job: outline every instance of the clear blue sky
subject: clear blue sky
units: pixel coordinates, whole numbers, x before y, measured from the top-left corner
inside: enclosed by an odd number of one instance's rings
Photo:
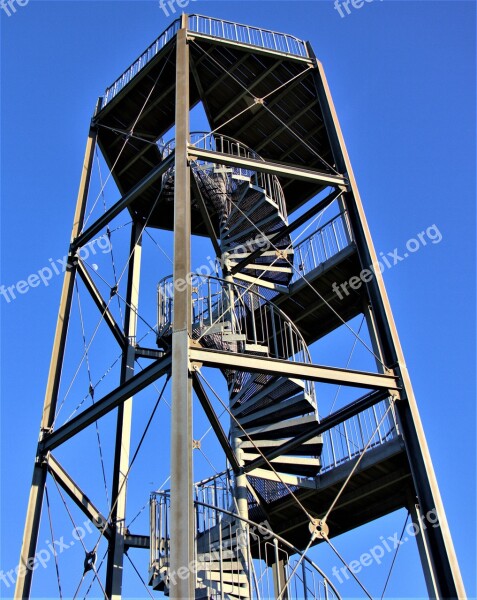
[[[344,132],[377,250],[385,252],[401,247],[417,233],[435,224],[443,235],[441,243],[425,247],[384,275],[416,394],[469,597],[476,597],[475,444],[475,128],[476,2],[374,0],[342,19],[330,1],[198,1],[186,10],[283,31],[311,41],[318,58],[323,62]],[[9,286],[48,265],[48,260],[63,257],[67,249],[88,123],[98,96],[170,23],[155,1],[31,1],[11,16],[1,13],[1,227],[1,284]],[[9,303],[1,296],[1,542],[0,569],[9,570],[17,564],[62,278],[54,277],[49,286],[39,286]],[[340,547],[350,560],[368,549],[380,535],[391,535],[403,525],[402,513],[372,526],[367,533],[342,540]],[[411,549],[396,566],[397,576],[388,596],[409,597],[409,585],[404,586],[404,567],[416,569],[415,596],[424,594],[415,552]],[[89,464],[84,463],[78,448],[76,456],[64,456],[75,465],[81,482],[87,487]],[[154,473],[140,471],[138,476],[153,488],[162,483]],[[147,449],[156,453],[164,443],[158,428]],[[371,583],[385,579],[385,568],[365,575]],[[135,583],[125,590],[129,598],[145,594]],[[52,581],[36,597],[56,597]],[[0,581],[0,598],[12,594]],[[110,185],[108,202],[118,196]],[[154,287],[147,293],[154,302]],[[46,570],[53,577],[53,565]]]

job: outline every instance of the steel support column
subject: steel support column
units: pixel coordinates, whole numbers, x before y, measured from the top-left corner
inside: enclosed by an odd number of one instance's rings
[[[432,571],[437,587],[437,594],[431,587],[428,594],[433,598],[465,598],[465,591],[450,532],[416,402],[383,279],[379,270],[375,268],[375,276],[367,286],[371,302],[381,349],[386,365],[395,367],[402,383],[401,401],[395,404],[417,495],[422,513],[426,514],[432,510],[436,510],[439,518],[439,527],[428,528],[425,534],[429,551],[428,568]],[[338,170],[349,179],[350,191],[344,197],[360,258],[364,268],[378,263],[377,257],[338,119],[322,65],[316,60],[315,81],[324,120]],[[310,56],[312,51],[309,46]]]
[[[108,549],[108,554],[106,580],[106,595],[111,600],[121,598],[125,543],[127,483],[127,478],[129,466],[132,408],[133,398],[130,397],[118,406],[112,491],[111,498],[111,523],[112,533]],[[142,235],[143,227],[138,223],[133,223],[132,227],[129,260],[124,329],[127,345],[123,355],[121,370],[121,385],[133,377],[134,373],[137,318],[142,247]]]
[[[171,427],[171,522],[170,597],[174,600],[194,598],[195,582],[193,574],[189,570],[184,578],[177,575],[192,563],[195,554],[192,447],[192,381],[189,365],[189,342],[191,331],[191,310],[190,249],[191,222],[190,168],[188,164],[187,149],[190,135],[189,128],[190,101],[189,96],[189,49],[187,41],[187,15],[182,16],[182,28],[177,32],[176,97],[176,140],[175,163],[174,218],[174,310],[172,344],[172,404]]]
[[[68,328],[76,272],[76,268],[73,258],[70,253],[68,268],[65,272],[48,377],[41,423],[40,440],[44,434],[50,431],[54,423]],[[15,599],[29,599],[33,573],[33,557],[35,556],[41,516],[44,491],[47,471],[41,456],[38,452],[35,462],[20,556],[19,569],[15,590]],[[91,125],[87,141],[75,211],[71,237],[71,242],[77,237],[83,225],[97,136],[96,128]]]

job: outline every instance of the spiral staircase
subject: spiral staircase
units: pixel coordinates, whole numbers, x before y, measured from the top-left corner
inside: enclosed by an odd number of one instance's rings
[[[276,286],[286,286],[292,278],[293,250],[289,236],[278,233],[287,223],[284,195],[277,177],[240,169],[196,162],[192,166],[192,172],[203,201],[216,223],[221,254],[219,258],[224,277],[198,276],[194,278],[192,338],[203,347],[222,351],[311,363],[307,347],[299,331],[286,315],[267,299],[266,294]],[[228,384],[229,408],[232,416],[231,443],[243,467],[260,457],[262,452],[275,450],[307,429],[318,417],[314,386],[303,380],[227,368],[222,370]],[[229,511],[216,522],[210,523],[197,535],[197,561],[196,598],[252,598],[252,573],[251,544],[247,523],[239,517],[236,499],[239,485],[236,481],[221,509]],[[279,455],[259,469],[252,470],[246,486],[253,491],[251,481],[266,480],[285,485],[286,476],[313,477],[320,471],[321,436],[317,436],[287,454]],[[167,277],[158,285],[158,346],[166,350],[171,346],[173,316],[172,277]],[[194,138],[228,154],[244,154],[257,159],[258,155],[238,142],[220,136],[220,150],[214,137],[195,133]],[[153,588],[167,592],[170,579],[168,552],[163,551],[150,574]],[[171,168],[164,176],[163,193],[172,199],[174,187],[174,172]],[[231,276],[230,271],[254,253],[256,257]],[[160,534],[157,542],[164,551],[168,544],[167,535]],[[164,149],[170,152],[173,142]],[[166,510],[166,504],[161,505],[161,512]]]

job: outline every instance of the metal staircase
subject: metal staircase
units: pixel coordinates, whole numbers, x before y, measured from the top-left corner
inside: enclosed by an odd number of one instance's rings
[[[277,177],[237,168],[194,162],[192,172],[203,200],[217,227],[223,277],[194,276],[192,338],[204,348],[309,363],[311,359],[303,337],[289,318],[263,295],[276,286],[287,286],[293,275],[292,265],[294,253],[289,236],[276,233],[287,224],[284,195]],[[314,385],[303,380],[227,368],[222,371],[227,381],[229,394],[228,404],[232,420],[231,443],[243,468],[261,456],[261,452],[275,450],[317,422],[318,416]],[[252,575],[251,540],[244,510],[239,510],[236,499],[243,480],[230,487],[226,505],[210,504],[210,510],[227,509],[230,514],[213,519],[197,536],[197,561],[196,598],[252,598]],[[291,475],[303,478],[316,476],[321,467],[322,437],[316,436],[307,442],[251,471],[245,485],[257,479],[282,482]],[[170,276],[161,281],[158,287],[158,346],[170,349],[174,314],[173,293],[174,280]],[[238,142],[222,136],[194,134],[191,140],[216,152],[261,159],[256,153]],[[170,577],[167,551],[152,564],[151,585],[166,592]],[[174,189],[174,172],[171,168],[164,176],[162,194],[172,200]],[[252,261],[231,276],[230,271],[253,253]],[[159,548],[165,551],[168,547],[167,536],[158,533]],[[161,150],[165,156],[175,147],[172,141]],[[161,512],[167,513],[167,500],[163,498],[159,503]]]
[[[312,560],[270,529],[268,522],[256,523],[248,519],[240,518],[232,505],[228,510],[222,507],[233,495],[233,484],[225,473],[196,484],[195,497],[196,552],[194,563],[189,570],[196,577],[195,599],[234,600],[255,598],[264,600],[275,596],[290,600],[307,599],[340,599],[339,594],[333,584]],[[150,504],[151,535],[149,580],[152,587],[168,596],[170,587],[183,574],[170,572],[170,536],[169,525],[170,495],[168,491],[151,494]],[[271,565],[280,563],[284,565],[277,582],[277,572]]]

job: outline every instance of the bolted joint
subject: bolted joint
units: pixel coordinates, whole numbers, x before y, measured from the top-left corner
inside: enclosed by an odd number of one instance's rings
[[[327,524],[324,520],[320,519],[312,519],[309,524],[309,530],[312,535],[313,539],[327,539],[329,532],[329,528]]]

